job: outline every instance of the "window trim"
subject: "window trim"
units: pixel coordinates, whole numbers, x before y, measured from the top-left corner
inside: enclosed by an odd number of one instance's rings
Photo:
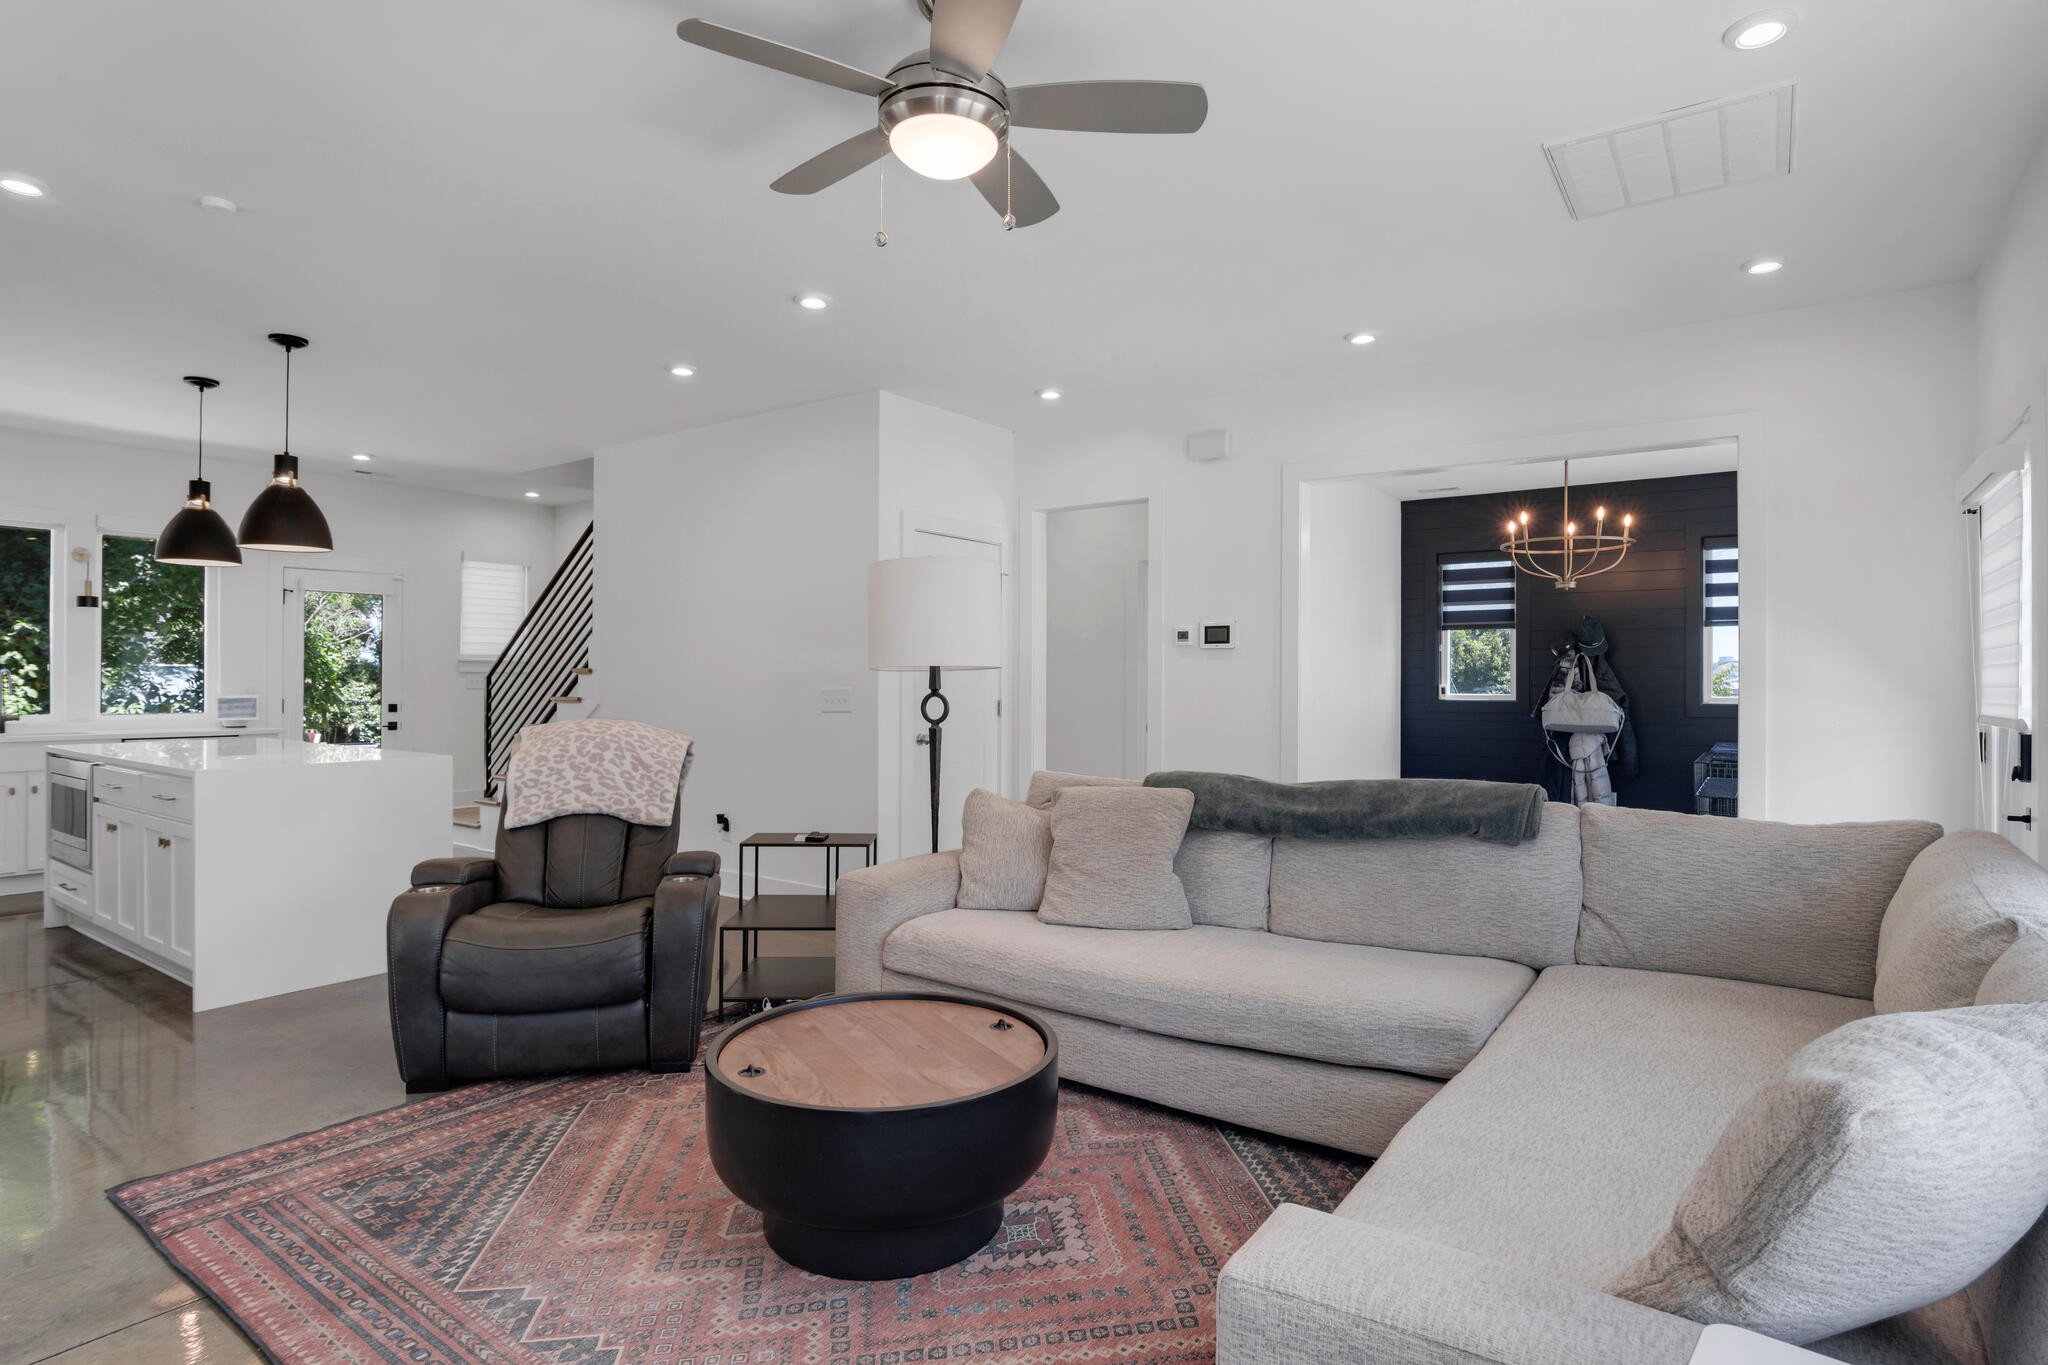
[[[75,694],[84,704],[77,713],[89,724],[102,725],[114,723],[146,729],[157,725],[169,729],[188,728],[199,721],[216,722],[218,714],[220,647],[220,568],[202,567],[202,635],[203,705],[200,711],[169,713],[112,713],[102,710],[101,672],[104,658],[103,609],[89,609],[93,618],[89,666],[83,678],[74,684]],[[162,528],[146,526],[136,519],[104,516],[96,518],[91,532],[97,589],[104,598],[104,540],[109,536],[155,540]]]
[[[1688,522],[1685,527],[1685,542],[1688,554],[1686,600],[1688,626],[1685,631],[1686,651],[1685,713],[1688,718],[1725,721],[1740,711],[1742,698],[1719,700],[1709,697],[1705,657],[1707,628],[1703,620],[1705,592],[1704,542],[1709,539],[1734,538],[1740,550],[1741,537],[1736,522]],[[1738,660],[1742,656],[1740,626],[1738,620]]]
[[[1520,710],[1525,618],[1520,595],[1523,573],[1511,566],[1513,622],[1507,625],[1510,647],[1509,674],[1510,690],[1503,694],[1479,694],[1455,693],[1449,690],[1449,634],[1458,629],[1497,629],[1502,627],[1448,627],[1441,625],[1443,572],[1447,564],[1470,559],[1505,558],[1496,546],[1489,545],[1478,549],[1439,552],[1433,560],[1429,618],[1434,629],[1436,656],[1432,705],[1468,715],[1473,708],[1492,706],[1504,712]]]

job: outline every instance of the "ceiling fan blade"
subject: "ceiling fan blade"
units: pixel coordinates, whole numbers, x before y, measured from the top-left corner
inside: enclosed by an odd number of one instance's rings
[[[1009,87],[1010,123],[1020,127],[1071,131],[1164,134],[1193,133],[1203,126],[1208,110],[1207,94],[1200,84],[1150,81],[1084,81]]]
[[[972,176],[975,187],[999,215],[1009,212],[1014,214],[1017,227],[1027,227],[1041,222],[1058,213],[1060,206],[1057,199],[1026,160],[1005,147],[989,164]]]
[[[795,195],[813,194],[831,186],[878,160],[890,150],[887,138],[879,129],[869,129],[828,149],[791,170],[772,183],[771,189],[780,193]]]
[[[936,0],[932,7],[930,53],[934,63],[958,74],[977,79],[986,74],[994,64],[1014,24],[1022,0]]]
[[[694,18],[679,22],[676,35],[685,42],[781,72],[875,98],[889,89],[889,83],[880,77],[803,50]]]

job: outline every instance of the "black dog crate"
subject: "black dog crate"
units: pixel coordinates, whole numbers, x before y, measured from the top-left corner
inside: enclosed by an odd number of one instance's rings
[[[1693,774],[1696,814],[1732,817],[1737,815],[1738,744],[1732,742],[1717,742],[1693,762]]]

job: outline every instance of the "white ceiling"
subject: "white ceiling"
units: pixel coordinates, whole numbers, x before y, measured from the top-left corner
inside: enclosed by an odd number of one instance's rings
[[[1393,472],[1368,478],[1367,482],[1402,501],[1493,493],[1559,489],[1567,475],[1566,462],[1553,459],[1529,459]],[[1577,456],[1569,461],[1573,487],[1734,471],[1738,468],[1738,447],[1735,441],[1712,441],[1689,446]]]
[[[1428,3],[1029,0],[997,71],[1014,82],[1129,76],[1203,81],[1213,99],[1209,125],[1194,137],[1138,138],[1021,131],[1016,138],[1066,206],[1048,224],[1006,235],[971,187],[888,174],[888,249],[876,249],[873,171],[808,200],[772,195],[769,180],[866,123],[868,102],[680,44],[673,24],[694,13],[880,70],[923,42],[913,0],[187,0],[8,5],[0,116],[0,168],[47,182],[46,200],[0,199],[0,421],[182,447],[190,427],[189,371],[221,377],[208,428],[231,448],[277,448],[279,360],[266,331],[301,331],[294,444],[315,469],[370,450],[380,472],[445,479],[450,470],[524,471],[575,459],[606,443],[874,387],[1024,430],[1194,403],[1251,375],[1286,373],[1339,391],[1370,385],[1381,358],[1515,338],[1622,332],[1970,277],[2048,109],[2048,5],[2038,0],[1801,0],[1805,21],[1778,47],[1737,55],[1717,40],[1751,0],[1432,0]],[[1798,151],[1792,176],[1576,222],[1567,217],[1539,144],[1789,80],[1799,82]],[[1782,275],[1751,280],[1736,264],[1766,252],[1789,260]],[[788,300],[801,288],[833,295],[829,313],[800,313]],[[198,210],[203,193],[240,201],[239,217]],[[1359,351],[1339,340],[1356,327],[1383,338]],[[1056,409],[1031,396],[1049,383],[1069,394]]]

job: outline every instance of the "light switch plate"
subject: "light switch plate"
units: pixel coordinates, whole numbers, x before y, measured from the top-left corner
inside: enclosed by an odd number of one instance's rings
[[[821,713],[850,713],[852,709],[851,688],[847,687],[824,688],[821,693]]]

